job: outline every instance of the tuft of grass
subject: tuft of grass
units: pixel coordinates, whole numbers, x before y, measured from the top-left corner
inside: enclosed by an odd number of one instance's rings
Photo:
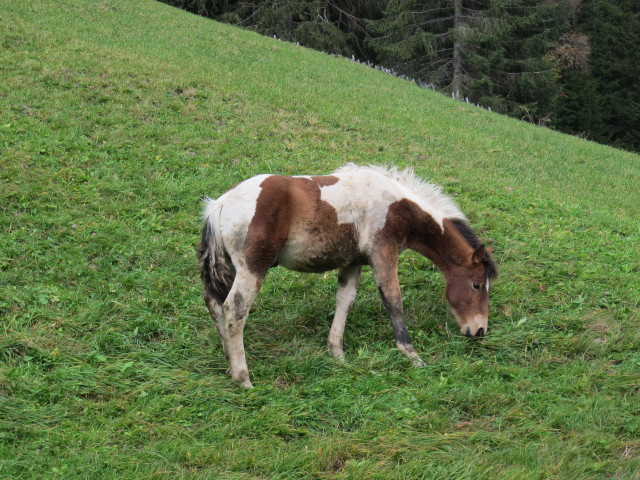
[[[638,394],[640,358],[638,258],[640,157],[463,105],[359,65],[196,17],[148,0],[38,0],[0,5],[0,478],[360,479],[365,478],[467,479],[640,478]],[[482,236],[494,247],[502,276],[493,288],[489,336],[478,342],[460,337],[445,303],[441,275],[427,260],[409,252],[402,256],[400,272],[409,329],[428,367],[416,369],[394,348],[391,331],[370,274],[366,270],[345,333],[346,364],[335,363],[324,350],[334,306],[336,275],[306,275],[273,269],[249,317],[245,338],[255,389],[244,392],[230,383],[218,338],[202,303],[195,256],[202,195],[216,196],[250,175],[267,172],[286,174],[325,173],[348,161],[413,167],[421,176],[445,186]]]

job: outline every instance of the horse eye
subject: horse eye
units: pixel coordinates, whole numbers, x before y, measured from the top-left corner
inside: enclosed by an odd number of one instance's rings
[[[473,289],[477,291],[480,290],[481,286],[481,284],[476,282],[473,282],[472,285]]]

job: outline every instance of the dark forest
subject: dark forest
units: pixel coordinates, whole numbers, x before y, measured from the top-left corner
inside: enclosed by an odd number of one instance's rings
[[[213,0],[161,0],[167,3],[198,14],[329,53],[342,55],[385,67],[445,94],[481,105],[492,110],[602,143],[633,151],[640,151],[640,3],[636,0],[476,0],[331,0],[292,1],[288,0],[219,1]]]

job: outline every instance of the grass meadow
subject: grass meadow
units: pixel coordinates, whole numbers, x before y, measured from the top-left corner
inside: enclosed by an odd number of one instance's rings
[[[348,61],[209,21],[149,0],[1,0],[0,17],[0,479],[487,479],[640,479],[640,194],[640,157],[478,109]],[[400,273],[409,330],[427,367],[417,369],[395,349],[392,331],[370,274],[366,269],[345,333],[346,364],[334,362],[324,348],[334,308],[336,274],[306,275],[273,268],[249,318],[244,336],[254,388],[247,392],[231,383],[219,340],[202,301],[195,249],[200,233],[201,195],[217,196],[248,176],[260,173],[299,174],[328,172],[347,162],[412,166],[420,176],[445,187],[494,251],[501,272],[491,294],[489,335],[477,342],[460,335],[444,298],[444,281],[429,261],[409,251],[402,256]]]

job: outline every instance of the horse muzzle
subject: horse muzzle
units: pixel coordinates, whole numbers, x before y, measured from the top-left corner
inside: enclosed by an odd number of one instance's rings
[[[470,337],[484,337],[485,335],[485,328],[481,327],[474,333],[473,334],[470,327],[466,327],[466,330],[465,328],[463,332],[462,328],[461,331],[465,336]]]
[[[468,337],[476,337],[478,338],[486,336],[488,325],[488,320],[483,317],[476,317],[470,321],[460,328],[461,333]]]

